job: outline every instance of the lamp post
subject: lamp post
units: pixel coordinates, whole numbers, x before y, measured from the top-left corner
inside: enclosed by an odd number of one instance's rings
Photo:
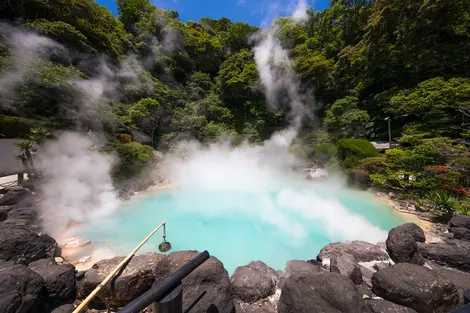
[[[391,127],[391,118],[386,116],[385,121],[388,121],[388,126],[389,142],[389,148],[391,149],[392,142]]]

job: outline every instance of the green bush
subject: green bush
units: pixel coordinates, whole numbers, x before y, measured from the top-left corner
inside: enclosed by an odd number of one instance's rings
[[[23,138],[27,136],[32,128],[36,128],[39,127],[49,129],[56,129],[62,126],[60,123],[33,119],[6,115],[0,115],[0,137],[7,138]]]
[[[158,159],[158,152],[153,149],[152,147],[135,142],[125,143],[125,144],[115,141],[110,143],[104,148],[104,152],[111,153],[116,153],[118,160],[114,165],[111,172],[112,178],[118,186],[120,182],[139,177],[143,172],[153,166]]]
[[[370,186],[371,180],[368,172],[362,169],[352,169],[348,171],[349,184],[360,188],[366,188]]]
[[[315,150],[315,159],[322,165],[323,165],[329,162],[337,153],[337,146],[331,143],[323,143],[318,145],[317,146]]]
[[[470,186],[470,158],[466,157],[457,158],[450,161],[449,164],[449,168],[462,174],[462,183],[466,186]]]
[[[378,152],[376,148],[368,141],[363,139],[342,139],[338,141],[338,150],[340,159],[343,161],[343,166],[347,168],[355,167],[359,162],[359,160],[365,158],[378,156]]]
[[[359,162],[359,167],[362,169],[367,171],[371,173],[384,173],[386,168],[386,164],[385,163],[387,159],[385,156],[376,156],[378,157],[373,157],[362,159]]]

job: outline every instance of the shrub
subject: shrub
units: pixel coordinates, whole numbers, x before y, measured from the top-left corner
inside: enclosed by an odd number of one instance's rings
[[[454,211],[454,207],[457,202],[455,198],[448,192],[443,190],[438,190],[430,192],[426,195],[427,200],[431,201],[431,207],[435,215],[442,221],[447,222],[452,216]]]
[[[466,186],[470,186],[470,158],[464,157],[460,158],[457,158],[450,161],[449,166],[453,171],[457,171],[462,174],[462,178],[463,182]]]
[[[110,142],[104,149],[105,152],[112,153],[116,153],[119,159],[114,165],[111,172],[112,177],[116,184],[118,184],[122,181],[138,177],[145,170],[152,166],[158,160],[158,154],[152,147],[135,142],[125,143],[125,144],[118,142]]]
[[[119,140],[123,143],[129,143],[133,140],[132,139],[131,135],[127,134],[119,134]]]
[[[343,162],[343,167],[350,168],[356,166],[359,162],[359,160],[365,158],[378,156],[378,152],[376,149],[369,141],[361,139],[342,139],[338,141],[338,150],[340,158]]]
[[[369,186],[371,181],[368,172],[364,170],[360,169],[352,169],[348,171],[349,175],[349,182],[350,184],[358,187],[365,188]]]
[[[13,116],[5,115],[0,115],[0,137],[10,138],[21,137],[26,137],[29,133],[32,128],[41,127],[39,128],[51,129],[60,128],[62,125],[56,122],[45,121]]]
[[[383,156],[379,156],[377,157],[373,157],[362,159],[359,162],[359,167],[371,173],[384,173],[386,168],[385,162],[387,157]]]
[[[314,155],[315,159],[322,165],[326,164],[327,163],[335,156],[337,152],[337,146],[331,143],[322,143],[317,146],[315,150]]]
[[[424,171],[429,173],[432,174],[446,174],[449,172],[449,168],[445,167],[447,166],[437,165],[434,165],[430,166],[426,166],[424,169]]]
[[[464,199],[466,200],[460,201],[454,205],[455,209],[458,214],[469,215],[470,215],[470,202],[468,198]]]

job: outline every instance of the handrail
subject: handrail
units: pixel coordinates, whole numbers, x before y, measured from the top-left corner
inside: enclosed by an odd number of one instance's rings
[[[88,296],[72,313],[80,313],[88,304],[104,287],[119,271],[123,268],[141,247],[149,240],[151,236],[155,234],[160,228],[166,224],[165,220],[157,226],[137,247],[120,263],[114,268],[111,272]]]
[[[182,280],[207,260],[208,260],[210,256],[209,252],[205,250],[187,263],[170,276],[164,280],[154,288],[152,288],[140,296],[118,311],[118,313],[136,313],[141,311],[154,302],[158,302],[162,300],[176,288],[180,285]]]

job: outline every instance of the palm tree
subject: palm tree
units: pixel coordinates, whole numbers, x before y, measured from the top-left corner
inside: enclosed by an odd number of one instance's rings
[[[16,147],[20,150],[21,154],[14,157],[22,161],[23,165],[25,166],[26,172],[28,175],[28,177],[33,176],[35,172],[34,163],[32,155],[31,150],[34,149],[34,143],[31,141],[24,140],[16,143]]]
[[[41,145],[44,141],[50,134],[50,133],[47,129],[38,127],[40,128],[34,128],[30,129],[30,133],[28,137],[30,140],[34,141],[37,145]]]

